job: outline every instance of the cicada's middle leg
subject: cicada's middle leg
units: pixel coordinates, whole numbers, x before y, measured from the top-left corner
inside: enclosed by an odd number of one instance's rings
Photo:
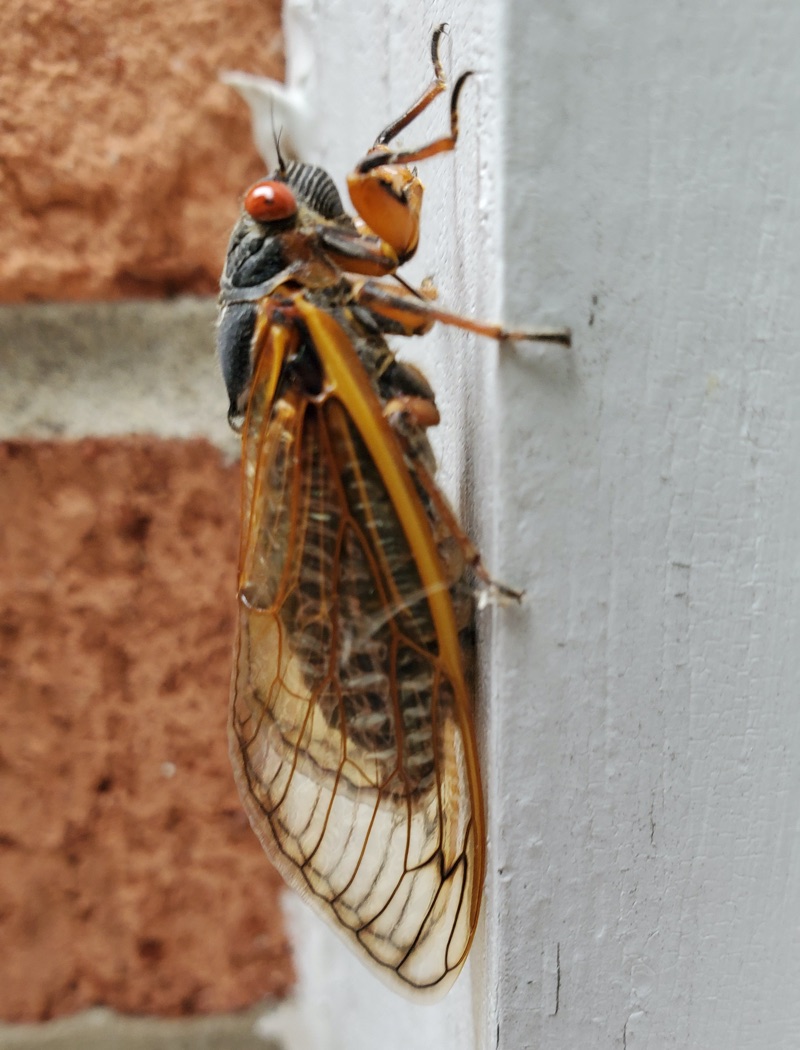
[[[500,341],[533,341],[551,343],[569,347],[571,343],[571,332],[569,328],[555,327],[543,327],[527,329],[508,329],[501,325],[462,316],[443,309],[421,293],[397,291],[375,280],[367,280],[353,283],[353,299],[361,306],[365,307],[374,315],[392,323],[403,334],[408,336],[425,334],[436,322]]]

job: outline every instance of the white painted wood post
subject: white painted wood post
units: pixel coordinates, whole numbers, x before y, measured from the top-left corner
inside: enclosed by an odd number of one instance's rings
[[[316,0],[313,20],[324,162],[339,178],[428,76],[427,41],[433,24],[451,22],[450,69],[480,71],[464,95],[459,153],[425,163],[426,219],[417,275],[434,271],[443,299],[455,308],[519,323],[570,323],[576,333],[574,350],[504,349],[439,332],[413,349],[440,394],[443,474],[498,576],[528,591],[523,607],[491,610],[483,624],[482,732],[491,835],[484,931],[467,971],[442,1005],[416,1008],[384,990],[316,921],[299,916],[302,1013],[310,1050],[470,1049],[793,1050],[800,1044],[800,236],[800,9],[794,0],[709,5],[628,0],[461,1],[455,9],[411,0],[398,8]]]
[[[504,574],[530,588],[524,611],[496,614],[491,655],[492,872],[486,912],[497,938],[492,989],[502,1048],[625,1047],[759,1050],[800,1046],[800,779],[800,266],[800,7],[786,0],[759,5],[698,5],[611,0],[594,4],[514,1],[507,8],[503,91],[505,315],[518,322],[552,310],[575,326],[575,352],[563,360],[505,353],[499,367],[494,424],[498,468],[497,545]]]

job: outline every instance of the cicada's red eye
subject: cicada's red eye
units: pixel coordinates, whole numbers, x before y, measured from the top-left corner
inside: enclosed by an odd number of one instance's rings
[[[294,195],[286,184],[278,181],[265,180],[257,183],[248,190],[244,199],[244,206],[249,215],[256,220],[262,222],[269,222],[278,221],[290,218],[297,213],[297,205]]]

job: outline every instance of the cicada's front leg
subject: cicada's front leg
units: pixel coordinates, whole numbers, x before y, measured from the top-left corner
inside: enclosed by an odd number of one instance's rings
[[[446,88],[446,79],[443,72],[439,50],[442,37],[446,34],[447,24],[442,22],[433,32],[431,43],[431,58],[434,74],[433,80],[416,101],[398,118],[385,127],[375,140],[373,150],[388,149],[388,145],[394,138],[420,115]]]
[[[417,161],[455,148],[458,134],[458,97],[470,73],[464,73],[457,82],[451,97],[450,133],[416,150],[394,153],[382,140],[384,133],[347,179],[351,200],[362,221],[354,231],[338,227],[319,227],[319,238],[331,258],[345,270],[369,276],[382,276],[393,273],[414,255],[419,241],[420,218],[424,187],[411,165]],[[429,88],[418,103],[388,129],[396,132],[426,107],[444,86],[443,82],[436,92]]]
[[[408,109],[381,132],[369,153],[361,160],[347,180],[350,197],[361,221],[350,247],[340,237],[335,245],[326,244],[343,267],[354,272],[376,276],[392,272],[384,266],[386,257],[394,257],[394,270],[412,257],[418,245],[423,186],[412,167],[415,162],[455,148],[458,134],[458,98],[469,73],[461,75],[453,90],[450,107],[450,133],[420,148],[407,151],[395,151],[389,146],[393,139],[425,110],[447,88],[438,48],[446,27],[441,24],[433,34],[431,49],[434,77],[431,83]],[[372,260],[364,260],[365,251],[375,256]],[[371,261],[376,268],[368,269]]]
[[[416,149],[394,152],[380,142],[365,156],[348,178],[348,189],[352,203],[370,231],[392,246],[401,265],[413,256],[418,245],[420,218],[424,188],[422,183],[411,166],[417,162],[440,153],[452,151],[456,146],[458,135],[458,100],[464,85],[471,73],[467,72],[458,79],[452,93],[450,105],[450,133]]]

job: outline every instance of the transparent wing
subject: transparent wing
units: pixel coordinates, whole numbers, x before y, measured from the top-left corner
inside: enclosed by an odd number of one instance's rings
[[[238,638],[230,726],[230,748],[240,792],[255,832],[283,876],[397,989],[444,993],[466,959],[478,917],[484,869],[482,800],[464,674],[455,674],[443,654],[458,647],[458,638],[443,638],[441,621],[431,611],[431,580],[423,587],[416,560],[380,471],[346,405],[336,394],[314,400],[291,388],[271,402],[254,391],[245,432],[245,528],[241,557]],[[437,589],[447,592],[450,582],[442,578]]]

